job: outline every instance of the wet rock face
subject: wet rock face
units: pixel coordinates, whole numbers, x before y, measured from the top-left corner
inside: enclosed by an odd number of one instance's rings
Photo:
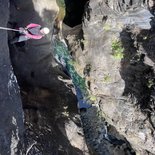
[[[23,132],[23,113],[22,106],[19,89],[16,78],[14,74],[10,60],[9,50],[8,46],[7,31],[1,30],[0,31],[0,41],[1,45],[0,52],[0,100],[0,115],[1,119],[0,124],[0,154],[7,155],[15,155],[22,154],[23,151],[21,145],[21,136]],[[9,18],[9,1],[5,0],[0,0],[1,9],[0,10],[0,25],[4,27],[7,27],[7,23]]]
[[[147,6],[148,5],[148,1],[144,0],[145,1],[139,0],[119,0],[121,1],[117,0],[115,1],[109,0],[106,1],[107,6],[108,6],[114,11],[122,13],[127,11],[133,8],[138,8],[143,6]]]
[[[89,6],[86,13],[85,19],[83,24],[84,38],[82,42],[84,46],[82,51],[75,53],[77,61],[83,66],[83,70],[88,65],[92,66],[88,78],[86,78],[89,83],[90,90],[98,99],[96,102],[100,101],[98,105],[101,112],[104,117],[111,125],[115,126],[117,131],[126,138],[134,149],[141,154],[146,154],[149,152],[155,155],[154,144],[155,142],[154,137],[154,107],[155,109],[154,100],[154,55],[152,51],[155,48],[150,45],[154,42],[154,30],[150,27],[153,26],[151,18],[153,17],[148,8],[150,8],[153,12],[153,1],[141,1],[143,0],[135,1],[114,1],[110,0],[104,1],[100,0],[96,1],[90,0]]]
[[[75,102],[74,98],[67,99],[69,94],[67,93],[61,94],[61,95],[56,92],[46,89],[35,88],[29,87],[27,91],[22,93],[23,99],[23,106],[25,114],[26,134],[25,139],[27,143],[28,148],[32,146],[32,148],[26,151],[31,155],[38,154],[43,155],[45,154],[50,155],[69,154],[82,155],[83,153],[88,154],[88,150],[84,138],[83,131],[81,127],[81,123],[79,115],[75,113],[77,113],[75,105],[69,105],[67,101],[71,103]]]
[[[122,155],[126,154],[135,155],[131,147],[139,154],[155,154],[154,143],[155,132],[154,105],[154,32],[151,28],[150,21],[151,15],[147,6],[153,11],[154,7],[153,1],[149,1],[109,0],[90,0],[89,5],[86,10],[83,26],[83,30],[84,36],[83,40],[79,41],[80,37],[75,35],[67,36],[68,42],[71,48],[74,59],[78,62],[76,67],[80,75],[86,78],[87,85],[94,99],[94,107],[87,112],[81,115],[85,134],[89,145],[89,149],[94,153],[89,153],[84,137],[79,116],[77,113],[76,98],[66,84],[58,80],[58,76],[66,77],[57,65],[53,57],[52,53],[50,36],[38,41],[30,40],[23,45],[10,45],[12,63],[21,87],[21,92],[25,117],[25,126],[26,130],[24,139],[27,155],[50,155],[69,154],[73,155],[90,154],[96,153],[101,155],[106,154]],[[22,113],[22,109],[17,110],[20,106],[13,105],[21,100],[13,95],[18,92],[14,90],[12,86],[15,79],[11,71],[11,67],[5,67],[2,75],[2,90],[5,90],[3,97],[10,92],[5,89],[9,85],[11,92],[11,96],[7,97],[6,101],[2,100],[2,109],[6,111],[2,117],[6,118],[10,117],[4,123],[2,120],[2,126],[7,122],[11,127],[6,129],[2,127],[0,140],[5,141],[2,154],[6,154],[7,149],[14,155],[19,141],[18,136],[22,128],[22,119],[15,119]],[[38,23],[42,25],[53,27],[53,22],[50,18],[54,19],[57,9],[55,1],[45,0],[28,0],[24,3],[23,0],[12,1],[10,20],[17,23],[21,26],[25,26],[31,22]],[[7,51],[7,45],[4,41],[4,48],[6,49],[1,52],[2,56],[0,58],[4,64],[10,65]],[[70,23],[78,24],[80,20],[74,21],[76,14],[69,15],[73,10],[74,7],[67,8]],[[9,115],[6,116],[8,110],[3,105],[5,104],[13,103],[9,106]],[[10,106],[13,106],[13,111],[10,116]],[[9,130],[7,133],[8,139],[5,138],[5,131]],[[6,1],[0,1],[6,5]],[[73,4],[68,0],[68,4]],[[131,21],[133,25],[128,25]],[[14,132],[9,132],[13,128]],[[75,4],[81,4],[75,1]],[[76,40],[70,40],[69,37]],[[12,77],[6,80],[6,77]],[[8,149],[11,144],[11,150]],[[71,28],[71,32],[75,31]],[[2,8],[2,15],[4,13]],[[19,131],[15,129],[18,127]]]
[[[69,79],[63,72],[54,59],[52,54],[53,50],[53,46],[51,42],[51,34],[50,35],[40,40],[29,40],[23,44],[18,43],[10,46],[10,50],[12,61],[12,63],[20,85],[25,119],[25,128],[24,139],[26,150],[26,155],[63,155],[67,154],[76,155],[89,154],[89,153],[84,137],[80,117],[78,113],[77,106],[77,101],[75,96],[71,90],[71,86],[66,83],[61,82]],[[55,17],[57,13],[58,9],[56,5],[55,0],[28,0],[25,2],[22,0],[16,1],[11,1],[11,9],[10,22],[16,22],[20,26],[24,27],[31,22],[40,24],[40,25],[49,27],[52,33],[53,31],[53,26]],[[13,34],[10,35],[10,39]],[[62,78],[62,81],[58,80]]]

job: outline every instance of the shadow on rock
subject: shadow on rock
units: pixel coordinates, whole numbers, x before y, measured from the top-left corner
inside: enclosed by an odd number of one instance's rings
[[[28,144],[31,145],[32,139],[35,144],[34,147],[30,152],[30,154],[37,154],[37,153],[50,155],[63,154],[78,154],[82,155],[84,150],[79,150],[79,145],[83,145],[84,139],[82,135],[83,134],[79,117],[76,113],[77,113],[76,108],[74,103],[76,102],[73,97],[68,99],[68,94],[64,95],[63,97],[55,92],[48,90],[50,89],[28,87],[26,91],[22,91],[23,102],[23,106],[25,114],[25,122],[27,129],[25,136]],[[70,105],[67,103],[70,102]]]
[[[61,155],[69,154],[80,155],[84,154],[88,151],[85,142],[81,125],[80,117],[79,117],[76,103],[77,103],[76,96],[72,93],[71,89],[67,88],[63,82],[58,80],[58,76],[66,77],[64,73],[60,70],[55,61],[52,54],[53,48],[50,41],[51,36],[48,36],[40,40],[29,40],[22,46],[14,45],[10,45],[10,53],[14,70],[16,74],[19,84],[21,88],[21,94],[23,103],[23,107],[25,115],[25,126],[26,130],[25,135],[25,143],[27,150],[26,155]],[[37,23],[43,26],[49,25],[52,32],[53,22],[50,16],[52,16],[54,21],[53,9],[46,9],[49,2],[49,7],[51,2],[47,0],[36,2],[35,7],[38,6],[40,12],[37,12],[32,0],[27,0],[25,3],[21,0],[16,1],[11,1],[11,10],[10,21],[15,22],[20,26],[24,27],[30,23]],[[43,20],[40,15],[43,12]]]
[[[120,72],[122,77],[125,82],[125,86],[124,93],[125,96],[128,95],[133,99],[133,104],[139,104],[142,110],[149,108],[150,108],[151,100],[151,93],[153,88],[154,82],[154,75],[153,68],[149,65],[145,63],[145,55],[144,52],[146,51],[141,48],[140,47],[139,37],[130,30],[126,29],[124,29],[120,34],[120,36],[123,48],[124,48],[124,57],[121,62],[121,70]],[[145,40],[143,40],[143,41],[145,45]]]

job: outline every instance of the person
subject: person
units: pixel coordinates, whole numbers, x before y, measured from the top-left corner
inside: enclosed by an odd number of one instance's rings
[[[13,44],[19,42],[28,41],[26,40],[33,39],[40,39],[44,37],[44,36],[50,32],[50,31],[47,27],[43,27],[42,29],[41,25],[32,23],[26,26],[26,28],[20,27],[19,28],[19,33],[20,35],[14,38],[11,42]]]

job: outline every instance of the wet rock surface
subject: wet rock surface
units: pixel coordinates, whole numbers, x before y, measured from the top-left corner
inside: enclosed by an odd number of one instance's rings
[[[89,152],[85,140],[84,136],[80,117],[78,113],[76,96],[72,93],[70,85],[59,80],[60,79],[69,80],[67,76],[62,72],[62,68],[57,63],[53,57],[52,50],[53,52],[53,46],[51,40],[51,35],[53,32],[53,28],[54,20],[58,10],[55,0],[51,1],[47,0],[32,1],[30,0],[26,1],[26,3],[21,0],[17,1],[12,1],[11,6],[10,24],[13,26],[12,23],[16,23],[20,26],[26,27],[25,26],[30,23],[37,23],[43,26],[48,26],[51,31],[50,35],[40,40],[29,40],[24,43],[10,44],[10,51],[12,63],[20,85],[21,90],[21,94],[25,119],[25,128],[26,130],[24,136],[26,151],[26,155],[63,155],[72,154],[76,155],[89,154]],[[12,38],[14,34],[9,34],[9,37]]]
[[[34,88],[29,87],[29,91],[23,92],[23,100],[24,104],[23,106],[25,114],[26,136],[27,143],[29,149],[32,145],[32,150],[27,149],[28,154],[45,154],[49,155],[54,154],[52,155],[61,154],[73,154],[77,155],[82,154],[88,154],[88,150],[84,138],[83,131],[81,125],[81,121],[79,115],[77,114],[76,107],[74,103],[75,102],[74,98],[68,100],[68,93],[62,94],[57,94],[57,92],[52,91],[48,89]],[[67,103],[70,102],[70,105]]]
[[[100,135],[105,138],[105,134],[103,122],[105,120],[117,130],[110,130],[111,126],[107,127],[108,132],[116,138],[119,139],[126,139],[131,145],[129,154],[134,153],[131,148],[132,147],[136,153],[143,154],[155,154],[154,149],[154,145],[155,141],[154,136],[154,107],[155,109],[154,100],[154,55],[153,53],[154,47],[150,45],[154,42],[153,14],[152,14],[154,5],[153,1],[114,1],[110,0],[106,1],[96,1],[90,0],[90,2],[86,12],[83,24],[83,29],[84,37],[81,41],[75,43],[74,40],[77,37],[68,36],[68,39],[71,45],[76,62],[81,65],[78,68],[82,76],[86,78],[90,92],[97,97],[94,104],[97,108],[96,112],[90,109],[84,118],[87,117],[87,119],[84,123],[91,125],[90,130],[94,129],[94,133],[98,131],[98,126],[94,126],[95,123],[88,123],[89,117],[91,122],[96,121],[95,115],[99,115],[103,120],[97,121],[102,130],[102,134],[99,134],[95,141],[96,145],[95,147],[91,146],[100,154],[117,154],[117,152],[108,152],[109,143],[104,150],[100,150],[100,145],[102,142],[98,142]],[[91,135],[92,131],[88,133],[88,129],[85,133],[88,141],[92,143]],[[88,74],[84,76],[84,71],[87,65],[92,66]],[[124,150],[123,154],[126,154],[127,149]],[[79,44],[79,50],[76,49]]]
[[[50,35],[38,41],[30,40],[24,43],[9,45],[10,52],[10,56],[7,43],[7,32],[0,30],[2,38],[1,51],[0,53],[1,73],[0,83],[1,117],[5,118],[0,123],[0,154],[4,154],[48,155],[85,155],[89,154],[106,155],[133,155],[137,154],[151,155],[155,154],[155,128],[154,79],[154,1],[129,0],[109,0],[105,1],[101,0],[90,0],[85,7],[85,12],[82,25],[75,26],[81,22],[79,16],[75,22],[76,12],[71,6],[78,4],[78,0],[73,4],[68,0],[67,11],[67,15],[65,19],[65,23],[70,22],[75,27],[71,28],[64,25],[64,33],[72,56],[75,61],[74,66],[81,77],[85,78],[88,89],[94,102],[91,108],[84,112],[78,113],[76,96],[72,92],[73,86],[67,83],[69,79],[62,70],[62,67],[58,65],[53,56],[53,46]],[[6,27],[8,20],[9,20],[8,26],[13,28],[20,26],[24,27],[31,22],[50,27],[51,33],[53,32],[54,19],[58,10],[55,1],[45,0],[28,0],[24,2],[21,0],[12,0],[10,7],[10,20],[9,17],[9,2],[1,0],[1,20],[1,24]],[[17,77],[20,87],[21,93],[19,93],[18,85],[12,69],[12,66]],[[15,34],[9,32],[9,41],[13,38]],[[25,131],[23,125],[23,110],[24,115]],[[11,67],[10,58],[12,63]]]
[[[20,154],[25,151],[22,148],[22,136],[24,128],[23,120],[23,116],[22,103],[20,98],[20,94],[19,89],[16,78],[14,74],[10,59],[8,44],[7,31],[1,30],[0,31],[0,40],[1,44],[0,53],[0,115],[1,119],[0,124],[0,154],[7,155],[13,155]],[[10,5],[9,1],[5,0],[1,0],[0,3],[1,8],[0,11],[0,26],[5,27],[7,26],[7,24],[9,17],[9,5]]]

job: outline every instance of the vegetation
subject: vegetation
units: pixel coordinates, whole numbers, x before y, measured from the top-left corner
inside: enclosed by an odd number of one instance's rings
[[[114,40],[112,43],[112,51],[113,53],[112,54],[115,59],[119,59],[119,60],[123,58],[124,57],[123,50],[124,52],[124,48],[122,46],[121,42],[117,40]]]
[[[107,83],[111,82],[111,78],[109,74],[105,74],[107,75],[104,75],[103,79],[103,83]]]
[[[153,79],[149,79],[147,84],[148,88],[151,88],[154,84],[154,80]]]
[[[109,24],[105,24],[103,27],[103,30],[108,31],[111,29],[110,25]]]
[[[95,102],[97,99],[95,95],[90,95],[89,98],[91,101]]]
[[[88,40],[82,39],[81,38],[81,42],[84,46],[88,46]]]
[[[68,64],[75,66],[77,63],[75,60],[70,60],[69,59]]]

